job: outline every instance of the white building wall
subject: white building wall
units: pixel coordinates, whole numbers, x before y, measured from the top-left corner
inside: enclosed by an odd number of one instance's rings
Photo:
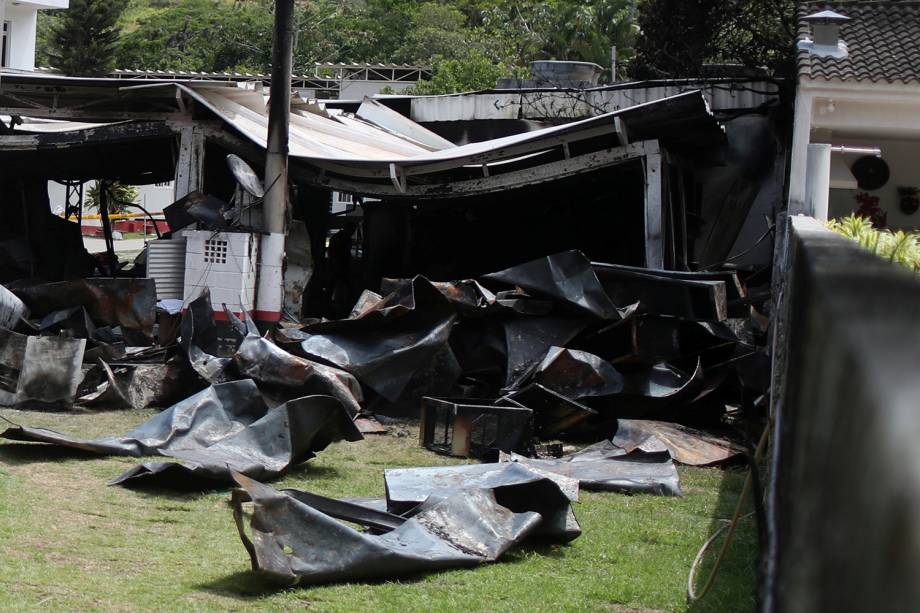
[[[8,68],[19,70],[34,71],[35,65],[37,14],[39,9],[63,9],[68,7],[70,0],[45,0],[38,2],[12,2],[8,0],[0,0],[0,20],[10,22],[10,38],[9,49]]]
[[[339,99],[344,100],[362,100],[365,96],[372,97],[377,94],[383,89],[388,87],[398,93],[410,87],[415,86],[416,82],[412,81],[401,82],[376,80],[375,81],[353,80],[344,80],[341,84]]]
[[[37,6],[22,4],[17,6],[7,3],[4,20],[10,23],[9,38],[10,36],[9,49],[8,68],[20,70],[33,70],[35,61],[35,48],[37,17]]]

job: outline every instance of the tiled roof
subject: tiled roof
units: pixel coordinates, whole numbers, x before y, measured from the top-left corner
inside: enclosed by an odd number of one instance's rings
[[[802,2],[799,8],[799,40],[811,36],[809,25],[802,20],[804,16],[823,10],[832,10],[852,19],[840,27],[840,37],[848,49],[848,56],[844,58],[820,57],[800,49],[798,53],[798,71],[800,79],[854,81],[920,84],[920,2],[912,1],[889,0],[883,1]]]

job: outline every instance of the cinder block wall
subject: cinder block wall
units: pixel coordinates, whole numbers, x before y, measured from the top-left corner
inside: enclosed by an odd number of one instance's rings
[[[784,284],[785,322],[776,344],[784,358],[774,401],[777,428],[768,505],[770,529],[769,545],[764,553],[765,571],[760,607],[766,611],[910,611],[920,607],[920,353],[920,278],[861,249],[858,245],[830,232],[812,218],[792,217],[789,224]]]

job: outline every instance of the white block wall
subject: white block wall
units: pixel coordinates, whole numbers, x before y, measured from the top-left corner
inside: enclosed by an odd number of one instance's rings
[[[205,286],[210,289],[212,306],[215,312],[222,312],[224,303],[235,313],[254,310],[260,237],[256,234],[187,230],[181,233],[186,239],[184,302],[188,303],[198,297]]]

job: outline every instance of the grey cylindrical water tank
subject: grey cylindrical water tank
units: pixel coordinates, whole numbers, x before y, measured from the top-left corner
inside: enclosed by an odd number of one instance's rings
[[[576,84],[583,86],[593,86],[597,84],[599,78],[603,71],[602,67],[594,63],[573,61],[542,60],[531,62],[532,80],[563,86],[572,86]]]

